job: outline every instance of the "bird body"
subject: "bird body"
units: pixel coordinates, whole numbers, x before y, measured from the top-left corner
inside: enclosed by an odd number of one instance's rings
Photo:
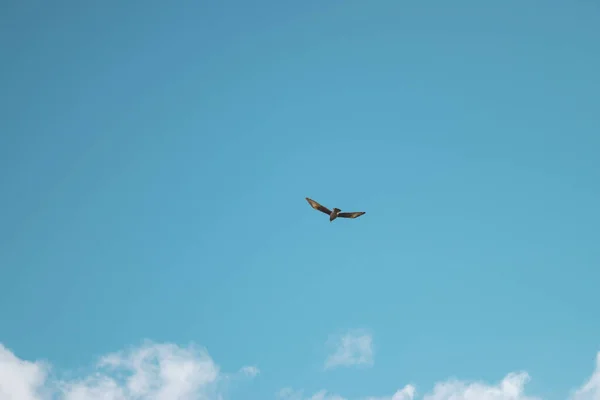
[[[337,208],[333,208],[332,212],[330,214],[330,222],[331,222],[338,217],[339,213],[341,210]]]
[[[337,208],[333,208],[333,211],[332,211],[313,200],[307,197],[305,198],[311,206],[313,208],[324,213],[329,215],[330,222],[339,217],[344,218],[350,218],[354,219],[366,213],[364,212],[341,212],[341,209]]]

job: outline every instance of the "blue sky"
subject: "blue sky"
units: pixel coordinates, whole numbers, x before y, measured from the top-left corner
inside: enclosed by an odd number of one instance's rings
[[[505,399],[492,391],[506,377],[518,381],[527,373],[526,393],[545,399],[600,399],[600,368],[595,370],[600,343],[599,280],[600,94],[600,8],[593,1],[429,1],[342,1],[102,2],[7,2],[0,13],[0,86],[0,391],[18,400],[41,399],[35,388],[52,388],[63,382],[61,399],[92,399],[114,383],[110,399],[191,398],[200,394],[237,399],[287,398],[352,399],[389,396],[406,387],[395,399],[448,399],[434,390],[445,382],[458,399]],[[157,371],[185,371],[196,384],[184,389],[166,377],[159,388],[134,390],[109,368],[102,382],[91,380],[99,359],[129,371],[140,381],[160,381],[139,365],[157,365]],[[306,195],[330,207],[367,212],[359,219],[329,221],[305,202]],[[597,384],[578,397],[572,393],[596,373]]]

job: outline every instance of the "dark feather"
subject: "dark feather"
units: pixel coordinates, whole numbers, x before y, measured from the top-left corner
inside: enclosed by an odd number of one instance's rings
[[[338,214],[338,217],[345,218],[356,218],[366,213],[364,212],[342,212]]]
[[[311,206],[313,208],[326,214],[330,215],[331,213],[331,211],[325,207],[321,205],[315,201],[307,197],[306,199]]]

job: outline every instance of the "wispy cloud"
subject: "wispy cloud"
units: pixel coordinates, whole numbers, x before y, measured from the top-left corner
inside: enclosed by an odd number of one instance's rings
[[[295,390],[291,388],[284,388],[279,391],[276,396],[280,400],[348,400],[340,395],[331,393],[325,390],[321,390],[311,395],[305,396],[303,390]],[[375,397],[367,397],[360,400],[414,400],[415,388],[411,385],[406,385],[403,389],[399,390],[391,396]]]
[[[259,368],[255,366],[245,366],[240,369],[240,371],[241,373],[249,377],[253,377],[257,376],[260,372]]]
[[[333,352],[325,359],[324,369],[330,369],[338,367],[361,366],[372,366],[374,362],[374,355],[372,335],[367,332],[359,330],[352,330],[343,335],[330,337],[329,344],[333,348]]]
[[[369,397],[365,400],[413,400],[416,392],[415,386],[411,385],[407,385],[401,389],[396,391],[393,395],[389,396],[377,397]]]
[[[276,396],[278,400],[346,400],[345,398],[335,394],[330,393],[325,390],[322,390],[307,397],[304,396],[304,391],[300,390],[295,390],[291,388],[283,388],[278,392]]]

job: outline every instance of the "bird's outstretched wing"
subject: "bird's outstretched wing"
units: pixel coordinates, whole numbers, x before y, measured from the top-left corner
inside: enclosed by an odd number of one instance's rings
[[[366,213],[364,212],[342,212],[338,214],[338,217],[347,218],[356,218]]]
[[[306,198],[306,199],[311,206],[311,207],[324,213],[328,215],[332,214],[331,213],[331,211],[325,207],[321,205],[315,201],[307,197]]]

